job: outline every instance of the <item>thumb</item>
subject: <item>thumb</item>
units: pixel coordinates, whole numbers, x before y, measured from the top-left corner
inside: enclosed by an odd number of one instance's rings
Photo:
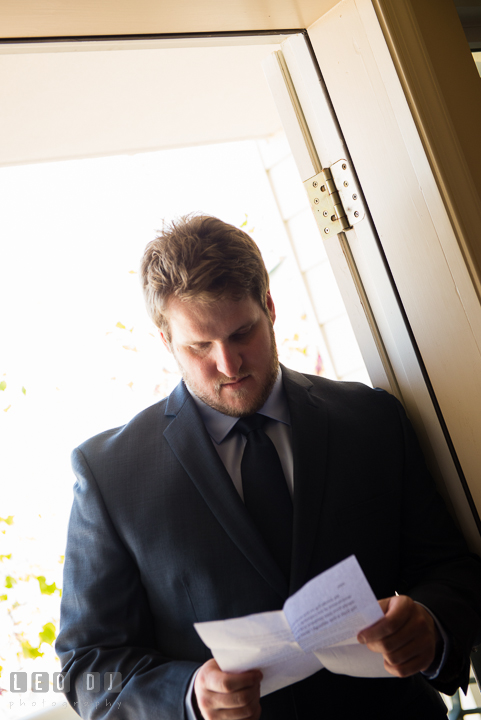
[[[385,598],[378,601],[378,603],[380,607],[384,614],[386,615],[389,610],[392,598],[391,597],[389,598]]]
[[[357,635],[357,639],[359,643],[364,644],[368,643],[369,633],[366,638],[363,633],[372,628],[376,628],[379,624],[383,622],[384,618],[381,618],[371,625],[372,626],[367,627]],[[377,601],[384,615],[386,615],[389,611],[392,598],[385,598]]]

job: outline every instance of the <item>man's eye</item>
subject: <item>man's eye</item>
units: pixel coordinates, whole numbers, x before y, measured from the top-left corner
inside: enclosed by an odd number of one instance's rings
[[[235,340],[236,339],[245,339],[251,332],[252,328],[248,328],[248,329],[240,331],[233,336]]]

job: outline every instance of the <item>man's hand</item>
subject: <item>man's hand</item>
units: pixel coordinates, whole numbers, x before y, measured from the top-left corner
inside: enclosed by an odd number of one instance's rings
[[[253,670],[241,673],[230,673],[222,672],[215,660],[211,659],[200,668],[194,683],[194,691],[198,707],[205,720],[258,720],[261,714],[260,697],[260,685],[262,678],[262,673],[258,670]]]
[[[366,645],[371,651],[382,653],[386,670],[392,675],[400,677],[407,677],[421,671],[427,670],[435,659],[436,645],[441,639],[433,618],[425,608],[406,596],[396,596],[378,601],[386,616],[370,627],[362,631],[358,636],[358,641]]]

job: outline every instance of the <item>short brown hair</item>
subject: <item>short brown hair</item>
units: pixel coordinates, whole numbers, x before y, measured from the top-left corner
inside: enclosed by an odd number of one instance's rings
[[[157,238],[147,245],[141,263],[141,279],[147,309],[155,325],[164,331],[170,342],[170,337],[166,309],[168,299],[173,296],[182,300],[198,300],[211,303],[225,295],[235,300],[251,295],[267,314],[266,296],[269,289],[269,277],[258,247],[249,235],[240,229],[215,217],[200,215],[191,215],[179,219],[164,228]]]

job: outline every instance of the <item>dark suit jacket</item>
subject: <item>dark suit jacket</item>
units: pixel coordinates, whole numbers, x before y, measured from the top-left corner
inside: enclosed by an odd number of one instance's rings
[[[232,483],[182,382],[168,398],[142,412],[126,425],[95,436],[73,452],[73,464],[77,479],[66,554],[61,627],[56,649],[71,680],[70,701],[83,716],[136,720],[181,720],[184,716],[184,696],[193,672],[211,656],[194,629],[193,623],[280,609],[286,598],[312,577],[350,555],[355,553],[378,599],[404,593],[429,607],[450,635],[450,653],[443,672],[432,684],[446,693],[467,682],[469,651],[481,626],[481,573],[479,560],[469,554],[435,490],[402,407],[391,395],[353,383],[339,383],[282,369],[291,418],[294,461],[294,538],[290,587],[272,559]],[[405,680],[348,678],[323,670],[308,679],[263,698],[262,720],[311,720],[318,717],[422,718],[444,717],[439,697],[420,675]],[[121,671],[124,685],[120,695],[82,691],[82,673]]]

